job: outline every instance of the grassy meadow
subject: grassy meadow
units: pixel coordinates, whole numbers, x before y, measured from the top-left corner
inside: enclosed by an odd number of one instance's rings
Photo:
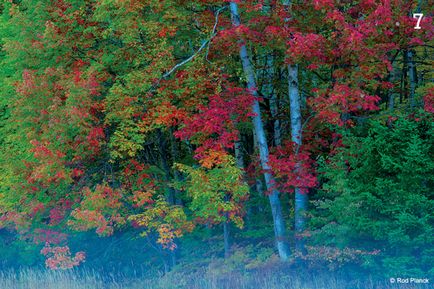
[[[242,274],[227,274],[223,276],[208,274],[204,272],[194,274],[170,273],[163,276],[126,278],[122,276],[113,274],[102,275],[98,272],[79,270],[56,271],[23,269],[19,271],[10,271],[0,272],[0,289],[7,289],[129,289],[172,289],[176,288],[195,289],[315,289],[378,289],[399,288],[403,289],[418,288],[433,288],[423,284],[391,284],[389,280],[375,281],[368,277],[363,280],[345,280],[332,275],[315,275],[277,274],[268,273]]]

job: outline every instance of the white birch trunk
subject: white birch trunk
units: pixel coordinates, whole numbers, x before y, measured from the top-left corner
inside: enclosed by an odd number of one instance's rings
[[[247,87],[255,99],[252,105],[252,110],[255,115],[252,119],[256,135],[262,169],[264,170],[264,176],[267,189],[272,191],[269,195],[269,201],[271,206],[274,225],[275,238],[279,256],[283,260],[287,260],[290,253],[289,247],[286,241],[286,230],[282,213],[281,203],[279,197],[279,191],[273,188],[273,176],[269,173],[270,169],[268,162],[269,156],[268,146],[261,116],[261,113],[259,103],[257,99],[257,88],[253,68],[250,61],[245,44],[241,43],[239,55],[241,59],[245,76],[247,80]],[[240,24],[240,17],[238,11],[238,5],[231,1],[230,7],[233,25],[238,27]]]
[[[301,107],[299,90],[298,85],[298,67],[294,65],[288,65],[288,85],[290,104],[291,130],[291,139],[296,145],[296,154],[298,150],[302,143],[302,126]],[[304,252],[304,243],[302,238],[297,235],[304,231],[306,226],[306,220],[305,215],[307,210],[308,198],[307,194],[297,187],[295,189],[295,227],[296,235],[295,244],[298,251]],[[296,164],[296,171],[300,165],[301,164]]]
[[[296,145],[296,152],[297,154],[302,142],[302,126],[301,105],[298,81],[298,66],[294,65],[288,65],[288,91],[290,103],[291,133],[291,139]],[[296,236],[295,240],[296,250],[305,253],[304,240],[298,235],[305,230],[306,224],[306,219],[305,215],[307,210],[308,200],[308,196],[300,188],[296,187],[295,190],[295,236]],[[287,10],[289,11],[291,0],[284,0],[283,4],[285,5]],[[296,164],[296,171],[300,166],[300,164]]]

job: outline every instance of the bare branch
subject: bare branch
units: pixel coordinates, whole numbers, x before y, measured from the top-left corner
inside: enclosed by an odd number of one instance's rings
[[[181,62],[177,64],[171,69],[162,76],[162,78],[166,78],[169,76],[176,70],[180,67],[193,60],[208,44],[208,48],[206,56],[208,55],[209,47],[208,43],[209,44],[211,41],[216,35],[216,31],[218,23],[219,15],[221,11],[227,8],[227,6],[225,6],[218,9],[215,14],[215,23],[213,27],[212,34],[211,32],[210,38],[203,42],[202,44],[196,52],[188,58]]]
[[[207,50],[206,54],[205,59],[209,62],[208,58],[209,50],[212,38],[214,38],[216,34],[217,24],[218,26],[218,20],[220,12],[228,7],[229,6],[225,6],[218,9],[215,14],[215,22],[210,38],[208,42],[209,44],[207,48]]]
[[[170,70],[162,76],[162,78],[166,78],[169,76],[176,70],[180,67],[184,65],[196,57],[206,46],[209,42],[211,40],[207,40],[203,42],[203,43],[197,51],[192,55],[188,58],[181,62],[177,64]]]

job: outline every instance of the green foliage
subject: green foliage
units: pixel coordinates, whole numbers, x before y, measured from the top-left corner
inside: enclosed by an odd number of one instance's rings
[[[236,167],[234,158],[227,155],[224,162],[212,168],[208,169],[202,167],[196,168],[180,164],[175,165],[179,170],[187,175],[188,179],[185,184],[183,183],[178,184],[178,188],[185,189],[191,201],[189,207],[195,216],[205,221],[210,221],[213,223],[232,221],[239,227],[243,227],[242,210],[241,203],[246,200],[249,192],[249,187],[241,180],[242,174],[240,169]]]
[[[151,200],[152,206],[147,206],[143,212],[131,215],[128,219],[145,228],[140,235],[146,237],[153,231],[158,233],[157,243],[166,249],[174,250],[177,246],[175,240],[181,237],[187,232],[191,232],[194,227],[193,223],[188,219],[183,208],[181,206],[171,205],[166,201],[164,197],[161,195],[157,197],[155,202]]]
[[[210,264],[209,271],[221,274],[278,267],[273,249],[273,220],[278,206],[269,207],[265,189],[254,186],[264,175],[258,156],[258,145],[269,147],[270,157],[277,188],[283,193],[290,191],[296,182],[316,184],[315,160],[319,160],[321,187],[308,193],[315,206],[312,211],[313,242],[303,257],[310,266],[337,268],[348,262],[394,274],[421,275],[432,268],[433,204],[434,168],[432,115],[417,111],[421,107],[432,114],[434,101],[431,67],[429,61],[431,35],[423,21],[421,30],[414,30],[409,11],[412,1],[403,1],[392,7],[380,1],[306,1],[305,5],[284,6],[287,1],[273,3],[272,9],[255,1],[236,1],[242,15],[241,26],[233,27],[227,1],[130,0],[63,0],[59,1],[19,0],[0,2],[0,244],[0,255],[27,264],[36,264],[40,259],[32,242],[47,243],[45,255],[71,258],[69,248],[60,243],[75,243],[74,250],[87,245],[95,260],[102,254],[100,264],[108,259],[95,245],[84,242],[85,231],[93,231],[111,241],[124,233],[138,241],[121,256],[126,259],[138,255],[156,270],[171,266],[167,258],[180,256],[179,262],[189,261],[193,271]],[[295,126],[288,94],[287,69],[288,61],[298,66],[299,93],[302,101],[303,147],[294,147],[291,138],[291,125]],[[252,66],[260,110],[258,115],[251,113],[252,91],[245,89],[247,78],[239,59],[241,43],[245,43]],[[211,261],[222,253],[221,223],[228,225],[233,248],[231,257]],[[297,218],[293,195],[280,193],[284,220]],[[258,116],[268,142],[260,138],[249,118]],[[309,164],[309,175],[300,165]],[[397,96],[393,108],[389,96]],[[68,266],[83,260],[81,255]],[[342,136],[345,147],[339,147]],[[329,123],[342,125],[338,129]]]
[[[374,259],[374,263],[365,262],[365,266],[374,267],[392,275],[405,274],[415,276],[423,276],[433,269],[433,260],[428,257],[433,252],[430,248],[434,241],[433,217],[434,203],[433,199],[434,177],[434,126],[430,116],[420,112],[418,116],[397,119],[388,126],[378,121],[370,121],[366,130],[349,132],[343,137],[344,147],[340,148],[336,154],[322,164],[323,186],[315,201],[316,209],[313,213],[312,226],[319,229],[313,233],[316,241],[342,248],[347,247],[369,250],[381,250],[375,258],[367,257],[366,261]]]

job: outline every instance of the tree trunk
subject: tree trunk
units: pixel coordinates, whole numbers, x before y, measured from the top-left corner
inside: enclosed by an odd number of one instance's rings
[[[224,257],[226,258],[230,257],[231,253],[230,228],[229,214],[227,212],[225,215],[226,219],[223,225],[224,248]],[[234,146],[235,154],[236,165],[240,170],[244,169],[244,160],[242,150],[241,136],[239,136],[239,140],[236,141]],[[230,201],[227,195],[226,197],[226,201]],[[249,214],[247,214],[247,219],[249,216]]]
[[[250,61],[245,44],[240,40],[240,52],[239,52],[243,68],[247,81],[247,87],[254,98],[252,106],[253,113],[256,115],[252,117],[253,124],[256,133],[262,169],[264,170],[264,175],[266,186],[269,191],[269,201],[271,206],[273,218],[276,243],[279,255],[282,260],[287,260],[290,253],[289,247],[286,241],[286,232],[279,195],[279,191],[272,187],[274,182],[272,175],[269,173],[270,169],[268,162],[269,156],[268,146],[264,129],[258,100],[257,89],[253,68]],[[232,21],[234,26],[240,26],[240,18],[238,12],[238,5],[234,2],[230,2],[230,8],[232,16]]]
[[[273,138],[275,146],[281,146],[281,133],[280,122],[278,118],[278,110],[279,104],[277,95],[274,91],[273,80],[274,72],[273,67],[274,63],[272,55],[266,55],[265,64],[265,77],[262,89],[262,93],[265,97],[269,99],[270,105],[270,110],[273,121]]]
[[[408,55],[406,51],[404,51],[403,54],[403,58],[401,75],[400,92],[400,104],[402,104],[404,100],[404,99],[408,99],[407,81],[408,63]]]
[[[410,88],[409,95],[410,109],[414,109],[416,102],[415,97],[415,93],[417,81],[416,76],[416,70],[413,58],[414,54],[412,50],[409,50],[405,53],[407,53],[407,59],[409,76]]]
[[[230,246],[231,248],[230,241],[230,224],[229,220],[227,220],[223,223],[224,243],[224,257],[226,258],[230,257],[231,253]]]
[[[167,155],[167,143],[165,138],[164,140],[164,135],[160,129],[158,130],[157,131],[157,135],[159,139],[159,148],[161,164],[163,169],[165,173],[165,179],[168,184],[171,180],[170,172],[170,168],[168,164]],[[176,205],[176,193],[175,189],[169,186],[168,189],[169,194],[167,198],[167,202],[171,205]],[[170,258],[170,262],[171,268],[175,266],[177,262],[177,249],[176,249],[169,251]]]
[[[244,169],[244,159],[242,149],[241,136],[238,137],[241,138],[237,141],[236,141],[234,146],[236,163],[237,167],[241,169]]]
[[[260,196],[264,195],[264,188],[263,181],[261,177],[257,176],[255,179],[255,189],[259,196],[260,194]],[[255,129],[254,127],[253,130],[253,143],[255,154],[257,150],[259,153],[259,148],[256,134]],[[262,208],[259,208],[260,211],[262,211]]]
[[[291,133],[291,139],[296,145],[296,149],[295,153],[297,154],[302,142],[302,126],[301,107],[298,83],[298,67],[295,65],[288,65],[288,87],[290,102]],[[304,231],[306,223],[305,214],[307,210],[307,200],[308,202],[307,194],[297,187],[295,189],[295,223],[296,239],[295,237],[296,250],[304,253],[304,241],[298,234]],[[300,164],[296,164],[296,171],[300,166]]]
[[[169,133],[170,144],[172,159],[172,164],[176,162],[179,158],[179,153],[175,137],[173,135],[173,129],[171,129]],[[175,193],[175,204],[183,206],[183,202],[182,201],[179,197],[179,191],[176,189],[174,189]],[[181,181],[182,177],[178,170],[174,170],[174,177],[177,182]]]
[[[288,65],[288,91],[290,102],[291,135],[291,139],[296,145],[296,149],[295,153],[297,154],[302,142],[302,127],[301,106],[298,82],[298,66],[294,65]],[[305,215],[307,210],[308,198],[307,193],[303,192],[300,188],[296,187],[295,190],[295,240],[296,250],[304,254],[305,252],[304,239],[299,234],[305,230],[306,224],[306,219]],[[289,12],[291,2],[290,0],[284,0],[284,5]],[[296,171],[300,166],[300,164],[296,164]]]
[[[274,66],[274,57],[271,51],[266,51],[262,58],[263,60],[263,70],[260,74],[263,78],[262,83],[262,87],[261,92],[265,98],[269,99],[270,107],[270,112],[272,117],[273,127],[273,138],[275,146],[281,146],[281,127],[280,122],[278,118],[278,112],[279,104],[278,97],[275,91],[273,82],[275,73]],[[263,7],[262,12],[266,17],[271,11],[271,1],[266,0]]]
[[[395,88],[394,86],[389,90],[388,101],[388,109],[391,113],[392,112],[394,111],[395,103]],[[392,71],[390,72],[388,81],[392,83],[392,85],[395,81],[397,76],[397,71],[392,61]]]
[[[161,130],[157,130],[157,135],[159,139],[159,144],[158,148],[160,153],[160,159],[161,165],[165,173],[165,180],[168,184],[171,180],[170,171],[170,168],[168,164],[167,155],[167,148],[166,141],[163,134]],[[174,205],[175,203],[175,190],[171,187],[168,188],[169,194],[167,200],[169,204]]]

